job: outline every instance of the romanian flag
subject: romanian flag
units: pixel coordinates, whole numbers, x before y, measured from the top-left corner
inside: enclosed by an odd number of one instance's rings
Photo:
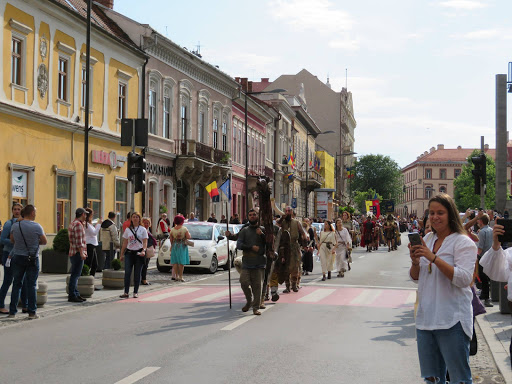
[[[216,181],[213,181],[212,183],[206,186],[206,189],[210,196],[212,198],[219,195],[219,191],[218,190]]]
[[[355,174],[355,171],[351,168],[347,167],[346,169],[347,173],[346,171],[346,177],[347,179],[351,179],[354,178]]]

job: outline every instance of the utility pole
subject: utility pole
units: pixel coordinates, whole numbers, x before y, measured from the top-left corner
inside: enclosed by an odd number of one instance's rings
[[[480,206],[484,211],[485,209],[485,202],[486,182],[487,184],[486,175],[486,164],[485,151],[484,136],[481,136],[481,155],[483,155],[483,157],[484,161],[482,165],[482,169],[483,177],[480,178]]]

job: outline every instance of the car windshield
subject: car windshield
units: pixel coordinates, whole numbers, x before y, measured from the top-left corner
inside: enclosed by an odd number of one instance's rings
[[[212,232],[213,228],[212,226],[204,225],[186,225],[185,223],[185,226],[188,230],[191,236],[191,239],[196,240],[211,240],[212,238]]]

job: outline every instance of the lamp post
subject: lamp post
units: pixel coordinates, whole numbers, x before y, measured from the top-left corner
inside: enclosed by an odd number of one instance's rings
[[[306,169],[306,183],[305,212],[305,216],[307,219],[308,215],[308,199],[309,195],[308,186],[308,176],[309,166],[308,162],[309,150],[309,136],[313,136],[316,135],[315,137],[319,135],[335,133],[335,132],[331,130],[319,133],[312,133],[306,132],[307,135],[306,140],[306,157],[305,161]]]
[[[246,219],[248,214],[249,208],[249,197],[248,176],[249,176],[248,171],[249,166],[248,143],[248,126],[247,95],[254,95],[266,93],[281,93],[287,91],[284,89],[275,89],[267,92],[244,92],[244,113],[245,135],[245,194],[245,212],[244,216]]]

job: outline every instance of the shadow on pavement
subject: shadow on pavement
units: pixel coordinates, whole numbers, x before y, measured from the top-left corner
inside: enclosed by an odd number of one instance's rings
[[[373,338],[372,340],[379,341],[391,341],[403,346],[407,345],[404,340],[411,339],[415,339],[416,335],[415,328],[415,322],[412,310],[403,313],[400,317],[393,321],[369,321],[366,323],[375,324],[375,328],[393,328],[385,335]]]

